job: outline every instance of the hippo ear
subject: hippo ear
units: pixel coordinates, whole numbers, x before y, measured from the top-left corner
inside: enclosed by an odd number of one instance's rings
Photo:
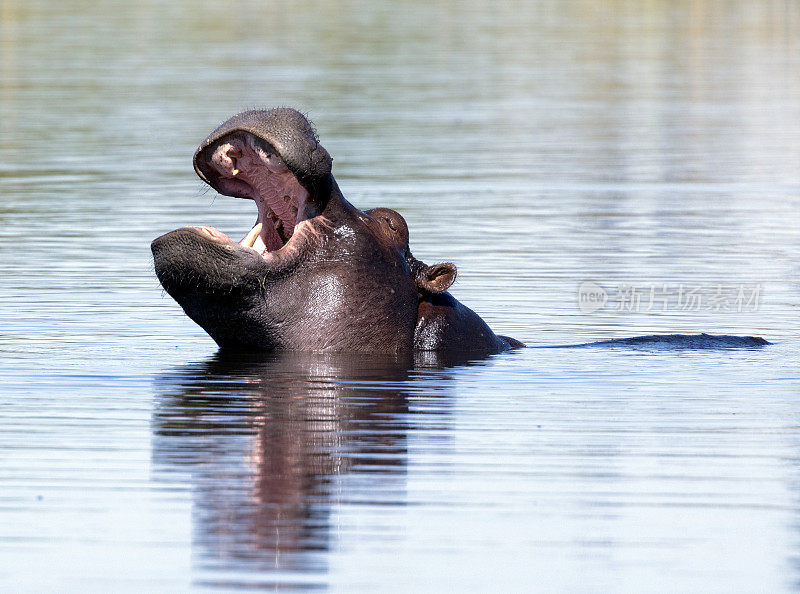
[[[457,270],[455,264],[447,262],[430,266],[423,267],[417,274],[416,279],[417,288],[423,290],[433,293],[441,293],[445,291],[452,285],[456,278]]]

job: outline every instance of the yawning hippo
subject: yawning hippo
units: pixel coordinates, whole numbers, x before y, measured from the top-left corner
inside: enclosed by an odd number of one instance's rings
[[[194,154],[194,167],[199,176],[219,193],[254,200],[259,210],[255,227],[237,244],[215,228],[203,226],[181,228],[159,237],[151,244],[156,273],[163,287],[200,326],[224,349],[326,351],[385,353],[424,350],[469,352],[478,355],[496,353],[522,344],[512,339],[495,335],[480,317],[446,292],[456,277],[456,267],[449,263],[428,266],[414,258],[409,249],[407,224],[398,212],[380,207],[363,213],[344,199],[331,172],[332,158],[321,145],[308,119],[291,108],[242,112],[228,120],[209,135]]]

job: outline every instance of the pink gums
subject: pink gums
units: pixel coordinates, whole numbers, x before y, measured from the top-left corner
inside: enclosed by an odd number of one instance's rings
[[[245,194],[256,202],[258,209],[258,218],[256,224],[261,223],[263,227],[252,248],[262,254],[282,248],[286,243],[277,228],[281,228],[284,237],[288,240],[294,232],[297,221],[297,212],[304,204],[308,194],[288,168],[280,156],[274,153],[267,153],[248,136],[244,141],[237,139],[220,144],[214,151],[211,161],[216,170],[223,176],[221,187],[230,189],[240,194]]]

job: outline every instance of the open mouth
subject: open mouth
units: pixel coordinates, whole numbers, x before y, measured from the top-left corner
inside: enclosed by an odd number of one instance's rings
[[[309,195],[274,148],[266,142],[246,133],[236,133],[225,137],[205,148],[197,157],[196,164],[199,175],[220,193],[231,196],[254,199],[258,209],[258,217],[254,226],[238,244],[244,247],[253,249],[263,257],[286,246],[291,240],[300,221],[299,216]],[[224,234],[210,227],[199,227],[213,237],[228,239]]]

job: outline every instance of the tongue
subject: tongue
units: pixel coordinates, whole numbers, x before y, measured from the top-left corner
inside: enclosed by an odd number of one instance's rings
[[[261,253],[265,251],[274,251],[283,247],[284,243],[274,226],[273,220],[269,217],[262,217],[260,212],[257,224],[261,222],[262,226],[261,230],[252,247]]]

